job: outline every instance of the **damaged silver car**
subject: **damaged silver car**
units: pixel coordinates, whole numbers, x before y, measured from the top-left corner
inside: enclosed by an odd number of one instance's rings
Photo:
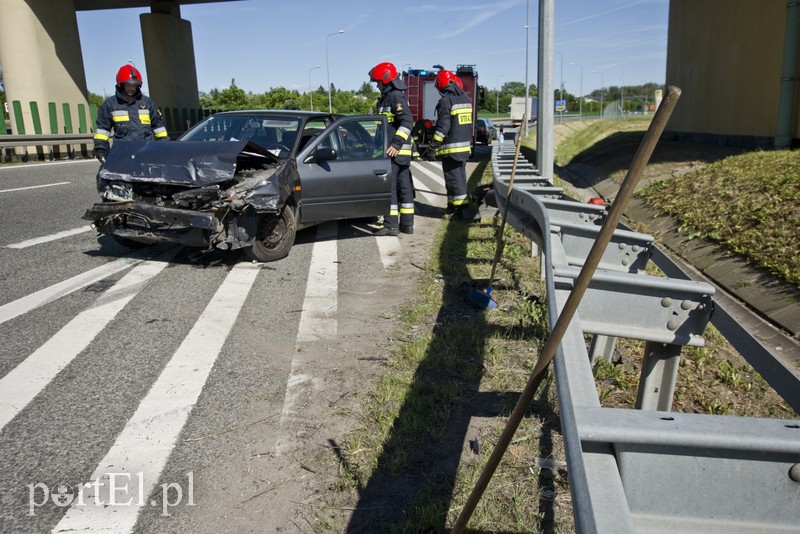
[[[252,260],[272,261],[286,257],[294,243],[296,231],[329,220],[370,217],[389,213],[391,164],[386,152],[386,123],[383,115],[342,116],[302,111],[234,111],[214,114],[197,124],[174,142],[116,142],[96,178],[101,201],[89,209],[83,218],[92,221],[100,234],[106,234],[130,248],[166,241],[209,250],[242,249]]]

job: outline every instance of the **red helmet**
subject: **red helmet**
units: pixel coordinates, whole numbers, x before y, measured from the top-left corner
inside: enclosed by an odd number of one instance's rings
[[[138,69],[132,65],[128,64],[120,68],[116,76],[117,85],[120,85],[124,83],[135,84],[141,86],[142,84],[142,77]]]
[[[441,90],[451,83],[455,82],[455,75],[451,71],[445,70],[440,70],[436,76],[434,85],[437,90]]]
[[[463,90],[463,83],[461,79],[456,75],[453,75],[452,77],[453,81],[457,84],[459,88]]]
[[[393,63],[386,62],[378,64],[369,71],[370,80],[387,84],[393,79],[397,78],[397,70]]]

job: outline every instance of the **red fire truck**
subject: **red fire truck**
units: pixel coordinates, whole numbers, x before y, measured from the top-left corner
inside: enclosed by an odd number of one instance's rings
[[[402,78],[408,88],[406,93],[414,120],[414,134],[419,133],[419,147],[421,152],[428,146],[433,134],[433,125],[436,121],[435,112],[440,96],[438,91],[434,86],[436,76],[442,67],[436,64],[432,70],[422,69],[410,69],[402,73]],[[480,92],[478,84],[478,73],[474,65],[458,65],[453,72],[461,79],[465,93],[470,97],[473,107],[473,145],[475,140],[475,121],[479,102]]]

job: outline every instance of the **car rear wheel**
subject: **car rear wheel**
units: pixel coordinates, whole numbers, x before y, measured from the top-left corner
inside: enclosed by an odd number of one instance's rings
[[[280,214],[261,214],[259,218],[256,237],[252,246],[243,249],[249,258],[261,262],[275,261],[286,257],[294,243],[296,234],[296,222],[294,212],[290,206],[286,206]]]

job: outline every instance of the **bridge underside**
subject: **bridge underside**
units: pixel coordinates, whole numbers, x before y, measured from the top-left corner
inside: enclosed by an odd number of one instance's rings
[[[191,24],[180,17],[180,6],[184,5],[235,0],[63,0],[55,3],[50,0],[12,0],[5,4],[0,21],[0,61],[7,101],[19,100],[25,103],[22,112],[26,131],[33,132],[33,118],[26,102],[68,104],[74,111],[80,103],[87,109],[87,89],[76,12],[90,10],[150,7],[151,13],[140,14],[140,20],[149,94],[161,108],[199,108],[198,87]],[[50,117],[43,117],[42,130],[51,132]],[[13,133],[17,134],[17,120],[12,109],[11,121]],[[120,65],[108,65],[109,77],[113,77]],[[57,121],[64,125],[64,116]]]

